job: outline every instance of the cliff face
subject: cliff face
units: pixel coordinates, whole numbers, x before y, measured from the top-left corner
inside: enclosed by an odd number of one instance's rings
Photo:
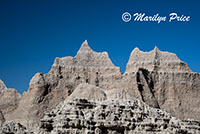
[[[187,64],[181,61],[175,54],[161,51],[156,47],[152,51],[148,52],[142,52],[137,48],[132,51],[129,61],[127,65],[126,74],[131,75],[132,72],[138,72],[136,78],[137,76],[137,82],[138,88],[141,92],[142,100],[148,104],[154,107],[159,107],[167,111],[173,115],[181,119],[193,118],[194,119],[200,119],[198,115],[199,115],[200,100],[198,96],[200,95],[200,74],[192,72],[189,68]],[[143,77],[140,76],[145,76]]]
[[[70,57],[56,58],[50,71],[46,74],[38,73],[34,75],[30,82],[28,91],[24,92],[22,96],[13,89],[8,90],[1,80],[0,83],[0,95],[2,100],[0,104],[0,108],[6,121],[12,120],[21,124],[29,128],[34,128],[41,127],[40,119],[42,119],[47,111],[51,111],[59,105],[64,101],[71,100],[77,98],[77,102],[81,98],[92,101],[92,103],[98,102],[98,104],[94,104],[94,107],[98,107],[99,103],[104,103],[109,106],[106,101],[116,100],[125,101],[134,101],[136,100],[155,108],[165,110],[171,114],[171,115],[181,119],[186,119],[190,118],[195,119],[200,119],[199,115],[200,111],[200,74],[192,72],[189,68],[186,63],[182,62],[175,54],[161,51],[155,46],[155,49],[149,52],[143,52],[136,48],[132,51],[126,68],[126,72],[121,75],[120,68],[115,66],[111,61],[107,53],[105,52],[95,52],[91,49],[86,40],[81,46],[75,57]],[[57,116],[54,120],[61,120]],[[74,109],[77,106],[73,106]],[[113,108],[110,109],[112,112]]]
[[[17,90],[11,88],[7,88],[5,84],[4,84],[2,80],[0,80],[0,112],[2,116],[2,113],[5,117],[6,118],[8,117],[9,119],[9,117],[18,106],[19,102],[21,98],[21,96],[17,91]]]

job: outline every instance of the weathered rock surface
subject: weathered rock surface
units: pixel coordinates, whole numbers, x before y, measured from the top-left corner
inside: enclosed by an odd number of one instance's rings
[[[150,71],[169,72],[191,72],[191,71],[187,64],[181,61],[175,54],[167,52],[164,52],[160,51],[156,46],[153,51],[147,52],[140,51],[139,48],[135,48],[132,52],[129,59],[126,70],[126,73],[132,72],[136,72],[139,68],[144,68]]]
[[[4,84],[2,80],[0,80],[0,109],[1,113],[0,115],[3,115],[3,119],[5,117],[6,119],[9,118],[10,114],[13,113],[13,112],[18,106],[21,96],[17,91],[18,90],[16,90],[12,88],[7,88],[5,84]]]
[[[167,111],[173,115],[181,119],[193,118],[194,119],[200,119],[199,112],[200,114],[200,74],[192,72],[189,68],[186,63],[182,62],[175,54],[161,51],[155,46],[155,49],[149,52],[142,52],[137,48],[133,50],[130,56],[129,62],[128,62],[125,74],[128,75],[132,75],[136,74],[138,90],[139,90],[143,101],[153,107],[159,107]]]
[[[7,121],[9,122],[3,122],[5,123],[1,124],[0,129],[0,133],[3,134],[34,134],[30,132],[27,132],[26,128],[20,124],[12,121]]]
[[[55,109],[50,112],[46,113],[44,117],[41,121],[41,129],[36,133],[41,134],[70,134],[74,133],[79,134],[89,133],[98,134],[137,134],[135,133],[144,134],[174,134],[179,133],[190,134],[196,134],[200,133],[200,122],[196,121],[182,121],[170,116],[170,115],[165,112],[161,110],[152,108],[144,104],[137,100],[128,101],[118,100],[94,101],[89,101],[85,99],[80,99],[72,100],[68,99],[62,103]]]
[[[5,122],[5,119],[3,114],[1,110],[0,112],[0,125]]]
[[[96,86],[88,84],[89,83],[83,83],[79,85],[75,90],[68,98],[71,99],[80,98],[84,99],[93,100],[102,101],[107,99],[107,96],[105,92],[104,93],[104,89],[102,89]]]
[[[37,125],[37,123],[43,116],[45,111],[49,111],[56,106],[68,96],[71,95],[75,88],[81,83],[89,83],[107,89],[112,89],[115,85],[110,83],[117,80],[121,79],[121,73],[119,67],[114,66],[114,65],[109,58],[107,52],[102,52],[98,53],[93,51],[88,45],[86,40],[81,46],[80,50],[78,51],[76,56],[72,57],[56,58],[54,63],[50,71],[46,74],[38,73],[34,75],[30,82],[28,91],[23,94],[18,107],[12,114],[10,114],[9,120],[13,120],[22,124],[23,125],[32,127],[33,125]]]
[[[56,58],[50,71],[46,74],[38,73],[34,75],[30,82],[28,91],[20,95],[16,90],[7,88],[4,83],[0,80],[0,111],[2,111],[2,117],[4,117],[5,121],[14,121],[21,124],[30,130],[37,128],[39,133],[41,124],[40,119],[44,118],[44,113],[53,109],[65,100],[67,107],[68,105],[67,100],[78,98],[77,99],[83,98],[86,99],[91,103],[95,103],[93,107],[99,107],[100,103],[105,103],[109,108],[110,102],[117,103],[121,102],[124,106],[128,102],[133,103],[137,98],[143,105],[143,102],[150,106],[150,107],[159,108],[168,112],[173,116],[182,119],[186,119],[191,118],[200,120],[200,74],[192,72],[189,68],[186,63],[182,62],[175,54],[161,51],[155,46],[155,49],[149,52],[142,52],[137,48],[133,50],[130,56],[125,73],[121,74],[120,68],[114,65],[106,52],[94,52],[85,40],[81,46],[75,57],[70,57]],[[165,132],[175,132],[174,128],[169,125]],[[181,127],[177,132],[182,130],[182,126],[185,126],[184,121],[178,121],[182,124],[175,127]],[[55,122],[59,123],[60,118],[52,117]],[[196,127],[194,131],[191,127],[191,132],[196,132]],[[89,109],[89,111],[95,111],[95,109]],[[162,132],[161,128],[155,128]],[[186,131],[190,132],[189,127]],[[76,103],[80,103],[78,99]],[[116,102],[110,101],[112,100],[116,100]],[[149,119],[153,116],[149,115]],[[114,108],[109,109],[112,111]],[[74,106],[68,106],[77,108]],[[125,112],[124,114],[129,114]]]
[[[7,88],[2,80],[0,80],[0,91],[4,90],[8,89]]]

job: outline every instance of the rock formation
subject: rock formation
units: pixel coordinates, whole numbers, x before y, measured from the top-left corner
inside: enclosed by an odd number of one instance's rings
[[[124,74],[121,73],[120,68],[114,65],[109,58],[107,52],[96,52],[91,49],[86,40],[81,46],[75,57],[70,57],[56,58],[51,69],[47,74],[37,73],[34,75],[30,82],[28,91],[21,95],[14,89],[8,89],[0,79],[0,99],[1,123],[5,125],[9,122],[14,125],[18,123],[22,124],[22,127],[24,132],[47,133],[62,133],[76,131],[81,134],[83,131],[80,127],[86,128],[83,132],[93,132],[100,133],[100,131],[118,133],[130,133],[147,131],[150,133],[160,133],[164,132],[168,133],[179,132],[191,133],[195,132],[199,132],[199,122],[191,121],[182,121],[175,118],[185,120],[189,118],[200,120],[199,114],[200,112],[200,74],[192,72],[186,63],[182,62],[175,54],[161,51],[157,48],[149,52],[143,52],[136,48],[132,51]],[[82,117],[87,119],[86,115],[79,115],[79,112],[85,112],[92,115],[98,114],[98,110],[103,111],[111,111],[110,115],[105,115],[105,118],[115,118],[115,110],[120,110],[124,117],[117,117],[118,119],[114,122],[120,130],[115,130],[115,126],[106,124],[111,123],[113,119],[109,121],[93,117],[91,123],[101,124],[102,128],[97,127],[93,124],[88,124],[87,120],[83,121]],[[136,114],[139,109],[141,119],[137,119],[138,117],[129,116]],[[133,122],[128,119],[141,120],[138,122]],[[159,118],[158,121],[152,122],[153,118]],[[126,124],[130,124],[135,128],[129,128]],[[158,115],[159,112],[164,113],[162,116]],[[127,108],[121,108],[121,105],[126,106]],[[169,122],[164,122],[166,117]],[[78,123],[78,127],[76,122],[81,122],[85,124]],[[173,125],[174,121],[179,124]],[[87,104],[91,106],[84,108]],[[135,110],[130,107],[137,107]],[[104,104],[106,108],[100,106]],[[170,115],[163,111],[167,111]],[[73,112],[77,113],[75,116]],[[74,118],[76,116],[81,118]],[[65,123],[71,123],[71,125]],[[167,123],[167,129],[165,127]],[[20,131],[22,130],[19,126]],[[86,103],[81,101],[86,101]],[[85,109],[80,109],[82,107]]]
[[[8,89],[7,88],[2,80],[0,80],[0,91],[4,90]]]
[[[0,109],[1,115],[0,113],[0,118],[4,118],[5,117],[6,119],[9,118],[10,114],[14,113],[13,112],[18,106],[21,96],[17,91],[18,90],[16,90],[12,88],[7,88],[5,84],[4,84],[2,80],[0,80]]]
[[[10,115],[7,119],[9,120],[13,120],[22,124],[26,126],[31,126],[38,125],[37,123],[43,116],[45,111],[49,111],[56,106],[62,101],[67,98],[67,96],[71,95],[75,88],[81,83],[89,83],[107,89],[111,89],[114,85],[110,83],[121,78],[121,73],[119,67],[114,66],[114,65],[109,58],[107,52],[98,53],[93,51],[88,45],[86,40],[81,46],[75,57],[56,58],[54,63],[50,71],[46,74],[38,73],[34,75],[30,82],[28,91],[23,94],[19,103],[19,106]]]
[[[7,122],[3,122],[5,123],[1,124],[0,129],[0,133],[3,134],[33,134],[33,132],[29,132],[29,130],[26,130],[26,128],[20,124],[13,121],[9,121]]]
[[[147,52],[140,51],[139,48],[135,48],[131,53],[127,66],[126,71],[126,73],[133,72],[137,72],[139,68],[144,68],[148,70],[149,71],[169,72],[191,72],[191,71],[186,63],[182,62],[175,54],[167,52],[164,52],[160,51],[156,46],[153,51]]]
[[[126,74],[129,75],[134,72],[137,72],[136,77],[141,77],[137,80],[138,90],[142,90],[141,96],[146,98],[147,100],[143,99],[143,101],[149,103],[154,102],[148,105],[155,107],[159,106],[162,109],[166,110],[173,115],[179,118],[184,119],[191,118],[196,119],[200,119],[199,115],[200,107],[200,99],[198,99],[200,95],[200,74],[192,72],[189,68],[187,64],[181,61],[175,54],[166,52],[161,52],[156,46],[155,49],[149,52],[142,52],[137,48],[132,51],[129,61],[127,65]],[[143,69],[143,74],[145,78],[142,80],[140,70]]]
[[[144,104],[137,100],[128,101],[120,100],[93,101],[89,101],[86,99],[79,99],[73,100],[67,99],[56,108],[50,112],[45,114],[44,118],[41,121],[41,129],[36,133],[43,134],[60,134],[58,133],[66,134],[64,133],[70,134],[74,133],[79,134],[89,133],[98,134],[134,134],[138,133],[143,134],[156,134],[171,133],[176,134],[174,133],[196,134],[200,133],[200,122],[191,120],[186,121],[182,121],[170,116],[169,114],[161,110],[152,108]]]
[[[98,101],[102,101],[107,99],[107,96],[103,89],[102,89],[98,87],[93,85],[89,85],[88,83],[81,83],[75,90],[68,98],[70,99],[74,99],[77,98],[77,99],[81,98],[91,100]]]

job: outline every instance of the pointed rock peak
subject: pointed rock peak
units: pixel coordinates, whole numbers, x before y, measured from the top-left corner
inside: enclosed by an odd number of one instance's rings
[[[82,43],[81,47],[89,47],[87,40],[86,40]]]
[[[93,51],[88,44],[87,40],[85,40],[82,44],[78,52],[79,53],[84,52]]]
[[[143,52],[137,47],[135,47],[132,51],[129,58],[129,61],[131,57],[132,59],[133,55],[136,55],[141,52]]]
[[[3,81],[0,79],[0,91],[3,90],[7,89],[7,88]]]
[[[153,51],[158,52],[160,51],[158,47],[156,45]]]
[[[136,49],[135,47],[133,51],[140,51],[140,50],[137,46]]]

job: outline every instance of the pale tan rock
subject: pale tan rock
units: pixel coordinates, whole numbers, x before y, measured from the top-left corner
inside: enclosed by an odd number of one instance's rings
[[[91,85],[87,83],[84,83],[80,84],[68,98],[71,99],[76,99],[76,98],[80,99],[84,99],[93,100],[102,101],[107,99],[107,97],[104,91],[104,89],[98,87],[93,85]]]
[[[121,78],[121,75],[120,68],[115,66],[111,61],[108,56],[107,52],[103,52],[97,53],[99,52],[94,52],[88,45],[87,41],[85,41],[81,46],[75,57],[56,58],[54,63],[50,71],[47,75],[48,79],[50,82],[54,81],[54,82],[62,80],[67,81],[69,82],[66,82],[58,83],[58,88],[63,88],[62,86],[68,87],[72,87],[72,91],[78,84],[83,83],[87,83],[99,86],[100,87],[106,88],[110,88],[111,84],[113,80]],[[70,83],[74,83],[76,85],[74,85]]]
[[[2,80],[0,78],[0,91],[3,90],[7,89],[7,88]]]
[[[136,48],[132,51],[126,70],[124,77],[128,77],[128,81],[135,76],[138,78],[138,75],[135,75],[135,73],[138,74],[139,70],[147,70],[148,74],[143,75],[144,77],[137,80],[137,84],[128,84],[130,90],[140,90],[140,88],[136,89],[135,86],[140,86],[144,88],[143,92],[140,92],[141,97],[147,96],[148,100],[140,99],[151,106],[155,107],[159,106],[160,108],[165,110],[172,114],[172,115],[177,117],[181,119],[189,119],[187,118],[199,119],[200,105],[200,94],[199,90],[200,84],[200,74],[192,72],[189,68],[186,63],[182,62],[175,54],[167,52],[161,52],[156,46],[155,49],[149,52],[143,52]],[[151,86],[147,84],[152,81]],[[144,79],[146,76],[146,80]],[[137,96],[139,95],[134,95]]]
[[[160,51],[156,46],[153,51],[147,52],[140,51],[139,48],[135,48],[131,53],[126,69],[126,73],[135,72],[140,68],[144,68],[150,71],[169,72],[191,72],[191,71],[187,64],[179,59],[174,53],[164,52]]]
[[[160,72],[162,73],[156,72],[152,72],[151,76],[154,82],[154,90],[155,90],[154,94],[159,104],[160,108],[165,110],[167,111],[178,118],[183,119],[189,119],[187,118],[196,119],[200,119],[199,115],[200,107],[200,91],[199,93],[200,85],[200,74],[191,72],[192,73],[182,72],[166,73]]]
[[[51,90],[46,82],[43,74],[41,73],[36,73],[30,82],[29,86],[29,90],[23,94],[20,101],[19,100],[19,105],[10,116],[9,120],[13,120],[29,128],[32,127],[36,127],[38,126],[38,122],[43,116],[44,112],[50,109],[54,105],[52,105],[49,103],[51,99],[52,95],[50,92],[50,90]],[[61,100],[61,98],[57,98],[57,100],[60,101],[56,103],[59,103]]]
[[[7,88],[5,84],[4,84],[2,80],[0,80],[0,111],[2,112],[3,118],[7,120],[8,119],[10,118],[10,114],[13,113],[13,112],[18,106],[21,96],[17,91],[18,90],[16,90],[12,88]]]

